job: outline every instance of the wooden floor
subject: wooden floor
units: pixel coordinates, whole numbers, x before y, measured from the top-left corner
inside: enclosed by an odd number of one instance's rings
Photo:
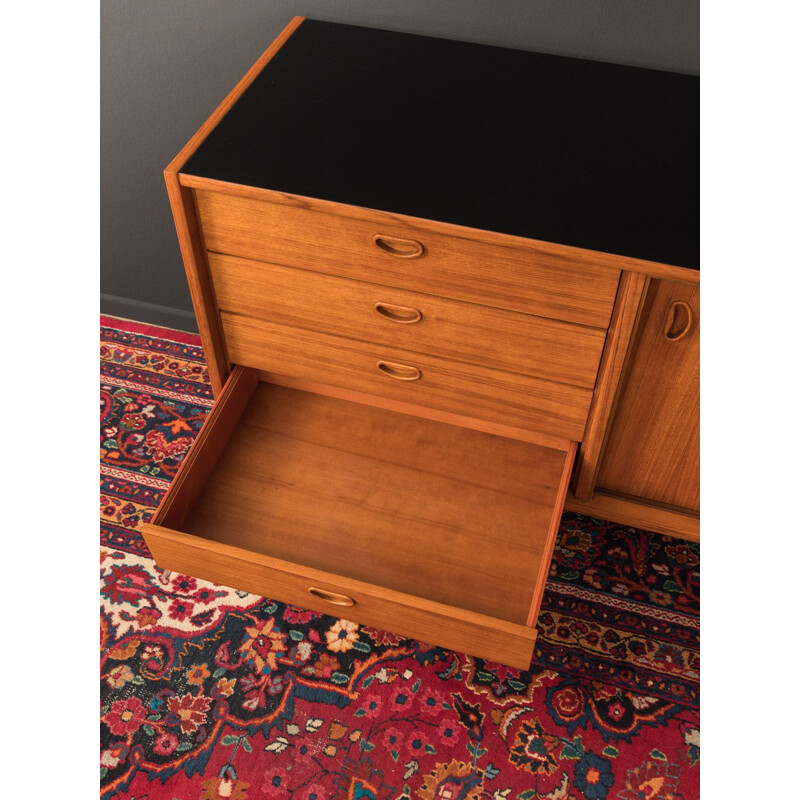
[[[294,389],[260,383],[183,529],[192,534],[421,597],[525,624],[566,455],[561,451]]]

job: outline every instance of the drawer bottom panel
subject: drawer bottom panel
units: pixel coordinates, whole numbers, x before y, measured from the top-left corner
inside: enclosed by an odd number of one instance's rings
[[[141,529],[158,566],[225,585],[521,668],[529,665],[535,638],[535,626],[575,450],[539,445],[260,381],[254,370],[236,365],[152,521]]]

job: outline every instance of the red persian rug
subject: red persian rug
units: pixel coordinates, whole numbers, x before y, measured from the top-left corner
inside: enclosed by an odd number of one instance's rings
[[[159,503],[213,402],[197,336],[104,317],[101,326],[101,786],[102,798],[162,800],[289,798],[296,800],[534,800],[605,800],[691,800],[699,796],[699,546],[683,541],[570,513],[564,515],[538,626],[539,637],[530,669],[514,669],[156,568],[138,531]]]

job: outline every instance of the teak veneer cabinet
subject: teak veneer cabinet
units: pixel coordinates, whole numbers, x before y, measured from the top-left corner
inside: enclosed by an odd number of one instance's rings
[[[564,503],[595,515],[687,536],[697,536],[698,288],[697,78],[686,76],[295,18],[164,172],[216,402],[152,522],[142,530],[158,565],[521,668],[530,665],[538,613]]]

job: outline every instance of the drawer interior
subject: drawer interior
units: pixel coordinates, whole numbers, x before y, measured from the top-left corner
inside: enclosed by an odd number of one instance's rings
[[[521,625],[528,624],[549,567],[549,554],[573,451],[568,452],[257,380],[255,371],[237,366],[153,522],[158,525],[228,546]]]

